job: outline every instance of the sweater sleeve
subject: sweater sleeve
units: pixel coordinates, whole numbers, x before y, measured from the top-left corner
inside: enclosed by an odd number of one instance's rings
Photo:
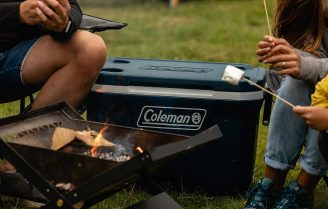
[[[321,56],[320,58],[310,53],[305,52],[300,50],[296,50],[297,53],[300,57],[300,73],[297,78],[298,79],[303,80],[312,84],[314,84],[325,77],[328,73],[328,29],[326,29],[323,38],[322,43],[318,49],[319,53],[320,51]]]
[[[328,58],[319,58],[314,56],[304,55],[304,52],[300,52],[298,49],[297,51],[300,56],[300,73],[297,78],[298,79],[303,80],[309,83],[314,84],[316,83],[328,74]]]
[[[19,19],[19,12],[20,2],[10,2],[6,3],[0,3],[0,22],[1,28],[0,26],[0,31],[6,31],[19,27],[20,24]]]

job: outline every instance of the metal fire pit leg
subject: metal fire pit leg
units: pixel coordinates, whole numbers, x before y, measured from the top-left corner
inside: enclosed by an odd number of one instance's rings
[[[146,177],[138,182],[139,185],[142,185],[142,189],[146,191],[148,194],[153,195],[151,196],[157,195],[163,192],[164,192],[160,185],[153,179],[152,178],[151,176],[147,175]]]
[[[155,195],[144,201],[142,201],[127,208],[124,209],[155,209],[153,208],[160,209],[182,209],[182,207],[171,198],[166,192],[162,192],[162,193]]]
[[[55,208],[74,209],[74,207],[54,188],[26,161],[8,144],[4,140],[0,139],[0,153],[11,163],[16,167],[16,169],[20,171],[27,180],[40,190],[39,191],[50,201],[42,208]]]

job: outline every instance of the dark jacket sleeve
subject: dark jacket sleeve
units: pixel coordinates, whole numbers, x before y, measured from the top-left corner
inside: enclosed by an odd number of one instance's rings
[[[73,33],[79,29],[81,23],[82,17],[82,11],[76,0],[69,0],[70,6],[71,6],[71,10],[69,16],[71,23],[69,30],[66,33],[65,31],[60,33],[52,32],[50,30],[50,35],[56,40],[64,40],[70,37]]]
[[[0,22],[1,28],[0,26],[0,31],[16,31],[17,29],[18,28],[22,26],[22,24],[19,20],[19,11],[20,3],[22,2],[9,2],[7,3],[0,3]],[[39,24],[37,28],[38,28],[46,33],[50,34],[54,39],[59,40],[63,40],[69,38],[79,27],[81,23],[82,16],[82,12],[81,9],[76,0],[69,0],[70,6],[71,6],[71,10],[69,16],[71,23],[71,25],[67,33],[63,32],[59,33],[56,32],[48,31],[41,25],[43,24]]]
[[[0,22],[1,28],[0,26],[0,31],[6,31],[19,27],[20,23],[21,24],[19,20],[19,12],[20,2],[9,2],[7,3],[0,3]]]

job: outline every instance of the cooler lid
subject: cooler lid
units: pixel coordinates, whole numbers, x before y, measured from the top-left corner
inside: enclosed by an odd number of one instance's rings
[[[123,58],[117,57],[108,60],[101,71],[96,84],[100,85],[133,86],[163,87],[168,88],[195,89],[202,90],[206,90],[240,92],[259,91],[259,89],[249,84],[243,80],[241,80],[238,86],[231,85],[221,80],[222,76],[227,65],[232,65],[245,71],[244,76],[260,85],[264,85],[265,72],[263,68],[253,68],[251,65],[239,63],[209,62],[187,61],[165,60],[130,58]]]

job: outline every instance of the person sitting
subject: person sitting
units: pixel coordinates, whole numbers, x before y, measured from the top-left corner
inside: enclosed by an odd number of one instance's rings
[[[311,96],[317,82],[328,74],[328,33],[325,14],[327,10],[326,0],[276,0],[276,19],[273,36],[266,35],[258,44],[257,54],[260,62],[271,65],[268,76],[268,85],[281,97],[294,104],[305,106],[311,105]],[[264,158],[265,164],[264,176],[248,194],[248,199],[245,205],[244,209],[287,208],[314,208],[315,189],[320,179],[327,171],[327,165],[321,157],[317,141],[319,132],[308,127],[304,121],[295,115],[292,108],[279,100],[275,100],[271,120],[269,125],[268,142]],[[285,187],[285,181],[289,171],[295,167],[298,160],[301,169],[296,179],[291,181]]]
[[[104,42],[101,37],[86,31],[82,31],[78,30],[82,16],[82,12],[76,0],[45,0],[41,1],[33,0],[5,0],[0,3],[0,44],[0,88],[1,95],[16,94],[27,94],[39,91],[37,96],[31,107],[32,111],[36,109],[60,102],[65,101],[74,107],[77,107],[88,93],[95,81],[106,59],[106,47]]]
[[[320,152],[322,156],[326,163],[328,163],[328,132],[327,134],[328,126],[328,75],[323,79],[317,83],[315,92],[311,95],[312,101],[311,106],[296,106],[293,110],[300,118],[304,119],[308,126],[312,128],[320,131],[318,143]]]
[[[78,30],[82,17],[82,12],[76,0],[3,0],[0,4],[0,51],[0,97],[7,97],[20,95],[24,96],[39,91],[30,109],[33,110],[64,101],[76,108],[88,94],[105,62],[107,54],[106,45],[101,37],[87,31]],[[0,168],[3,172],[15,169],[6,160]]]

